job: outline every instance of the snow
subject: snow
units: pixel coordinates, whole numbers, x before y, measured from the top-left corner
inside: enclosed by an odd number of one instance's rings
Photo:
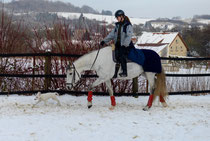
[[[165,29],[171,30],[172,29],[176,26],[175,24],[167,22],[153,22],[151,23],[152,27],[156,28]]]
[[[162,40],[164,40],[160,43],[168,43],[168,44],[172,43],[172,42],[178,34],[178,32],[168,32],[164,33],[154,32],[143,32],[143,34],[142,35],[138,37],[138,40],[136,44],[137,44],[153,43],[154,44],[160,42]]]
[[[169,45],[171,44],[178,34],[178,32],[143,32],[143,34],[142,35],[137,37],[138,40],[135,46],[136,48],[141,49],[149,49],[154,51],[158,53],[159,53],[160,56],[163,56],[160,54],[163,49],[165,49],[166,50],[168,46]]]
[[[154,51],[160,55],[159,53],[164,49],[166,49],[168,45],[166,43],[165,45],[155,46],[157,47],[151,46],[140,46],[136,45],[134,46],[138,49],[146,49],[153,50]]]
[[[210,20],[208,19],[197,19],[198,24],[199,23],[206,24],[210,24]]]
[[[83,13],[83,16],[88,19],[92,20],[96,19],[95,20],[103,22],[104,21],[108,23],[109,24],[113,24],[117,21],[116,20],[114,16],[104,15],[93,14],[87,13]],[[60,12],[56,12],[59,17],[62,17],[72,19],[78,19],[80,17],[81,13],[76,13]],[[130,19],[132,24],[137,24],[135,25],[144,24],[148,21],[152,20],[154,19],[149,18],[135,18],[131,17]]]
[[[143,111],[142,108],[146,105],[148,98],[147,96],[142,96],[138,98],[128,97],[116,97],[117,107],[113,110],[109,110],[110,102],[110,97],[93,96],[93,106],[91,109],[87,109],[87,97],[85,96],[78,97],[66,95],[60,96],[59,99],[61,102],[62,106],[56,106],[56,102],[52,101],[49,101],[47,107],[42,103],[38,104],[36,108],[30,108],[35,103],[34,98],[36,96],[20,96],[14,95],[12,96],[0,96],[0,141],[46,141],[56,141],[60,140],[65,141],[69,140],[76,141],[129,141],[133,140],[152,141],[184,141],[188,140],[193,141],[205,141],[210,140],[209,131],[210,133],[210,95],[192,96],[169,96],[168,101],[169,107],[165,108],[161,107],[161,105],[154,103],[153,107],[148,111]]]

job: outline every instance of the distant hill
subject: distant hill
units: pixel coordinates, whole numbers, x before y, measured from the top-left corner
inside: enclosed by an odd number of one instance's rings
[[[210,20],[210,15],[196,15],[192,17],[195,19],[206,19]]]
[[[7,10],[12,10],[12,11],[17,13],[28,12],[63,12],[69,12],[84,13],[88,13],[99,14],[99,12],[88,6],[77,7],[73,5],[70,3],[65,3],[60,1],[52,2],[54,1],[40,0],[13,0],[12,2],[8,3],[5,4],[5,8],[9,9]]]

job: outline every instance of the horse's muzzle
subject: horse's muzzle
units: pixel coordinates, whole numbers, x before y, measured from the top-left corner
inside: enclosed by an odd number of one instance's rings
[[[67,90],[68,89],[70,90],[73,89],[73,84],[71,83],[66,83]]]

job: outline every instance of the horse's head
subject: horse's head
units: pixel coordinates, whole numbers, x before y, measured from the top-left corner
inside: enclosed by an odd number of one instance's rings
[[[67,66],[66,73],[67,76],[66,81],[66,87],[71,90],[71,89],[75,87],[75,86],[79,80],[80,79],[80,75],[76,68],[74,64],[72,62],[72,64]]]

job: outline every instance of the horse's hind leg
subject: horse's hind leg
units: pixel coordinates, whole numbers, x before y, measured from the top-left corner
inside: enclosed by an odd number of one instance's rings
[[[163,107],[167,107],[168,106],[163,97],[162,97],[160,94],[159,99]]]
[[[155,73],[149,72],[144,73],[146,74],[146,77],[149,82],[150,88],[150,94],[147,105],[142,109],[145,111],[149,110],[150,107],[151,109],[153,101],[153,97],[155,89]]]

